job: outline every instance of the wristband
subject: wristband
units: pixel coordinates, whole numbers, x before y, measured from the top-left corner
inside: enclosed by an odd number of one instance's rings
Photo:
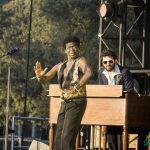
[[[41,78],[42,77],[35,76],[30,79],[32,80],[37,79],[39,82]]]
[[[36,76],[37,80],[40,81],[41,77]]]
[[[80,84],[78,83],[74,85],[74,88],[77,92],[80,88]]]

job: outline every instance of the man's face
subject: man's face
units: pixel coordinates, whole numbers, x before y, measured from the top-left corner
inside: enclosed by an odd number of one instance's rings
[[[79,48],[77,44],[73,42],[69,42],[71,43],[67,43],[66,46],[66,50],[65,51],[68,57],[68,58],[73,59],[74,59],[78,57],[79,57]]]
[[[115,66],[116,60],[115,61],[112,57],[106,56],[102,58],[102,63],[104,68],[108,71],[112,71],[113,70]]]

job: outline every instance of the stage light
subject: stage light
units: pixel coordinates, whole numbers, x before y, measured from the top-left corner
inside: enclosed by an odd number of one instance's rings
[[[99,15],[100,17],[106,19],[106,20],[110,19],[108,20],[113,20],[113,21],[117,19],[117,18],[121,19],[123,16],[125,12],[125,7],[123,6],[125,6],[123,2],[118,2],[116,3],[105,1],[104,2],[100,4],[99,9]]]
[[[100,17],[105,18],[109,18],[113,17],[115,12],[115,8],[113,3],[108,3],[107,1],[105,2],[101,4],[100,3],[99,9],[99,13]]]

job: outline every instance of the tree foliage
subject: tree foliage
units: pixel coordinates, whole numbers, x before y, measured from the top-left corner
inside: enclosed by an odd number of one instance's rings
[[[41,62],[43,67],[51,68],[55,64],[59,62],[64,59],[62,48],[62,41],[64,37],[71,34],[76,35],[81,39],[81,47],[83,55],[88,58],[93,68],[94,73],[95,77],[91,80],[96,80],[98,65],[98,39],[97,35],[99,23],[99,18],[97,12],[98,5],[99,1],[97,0],[62,0],[33,0],[32,7],[31,10],[31,0],[6,0],[0,2],[0,55],[3,56],[3,54],[15,47],[19,47],[20,51],[12,56],[11,69],[11,81],[10,104],[10,116],[15,115],[23,115],[24,113],[25,92],[26,84],[27,82],[27,107],[26,114],[30,116],[48,116],[48,98],[46,97],[47,93],[43,88],[40,83],[35,80],[30,80],[34,75],[33,66],[37,60]],[[7,90],[7,84],[8,64],[10,57],[1,57],[0,92],[0,117],[1,123],[4,123],[4,116],[6,104]],[[51,83],[57,83],[56,78]],[[29,29],[29,25],[31,22],[31,32]],[[32,9],[32,19],[30,17]],[[27,77],[27,70],[28,72],[28,80]],[[48,90],[48,84],[47,87]]]

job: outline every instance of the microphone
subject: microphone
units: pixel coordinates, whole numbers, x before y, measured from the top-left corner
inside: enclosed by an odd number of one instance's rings
[[[14,48],[6,53],[7,54],[2,55],[5,56],[12,55],[20,50],[20,49],[16,47],[17,48]]]

